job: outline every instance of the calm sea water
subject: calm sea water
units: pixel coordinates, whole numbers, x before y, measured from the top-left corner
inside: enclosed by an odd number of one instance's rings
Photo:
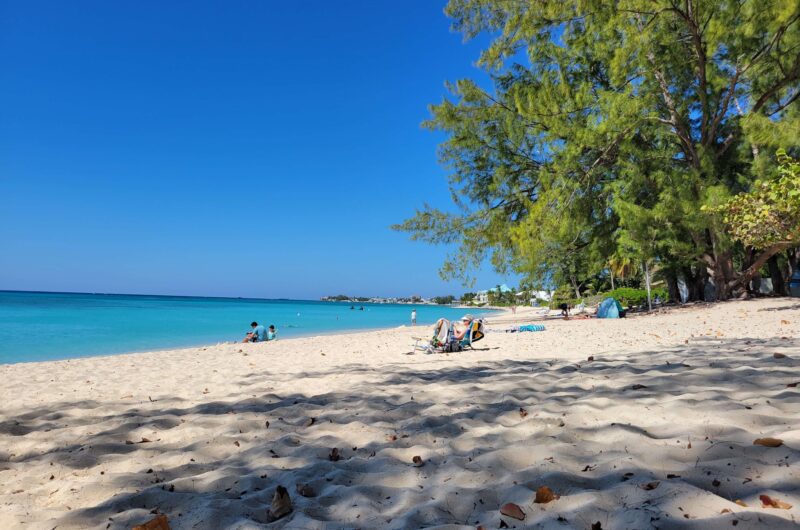
[[[0,363],[51,360],[96,355],[165,349],[177,347],[214,344],[225,341],[241,340],[254,320],[267,326],[273,323],[282,338],[376,328],[393,327],[409,323],[412,306],[396,304],[355,304],[355,310],[350,310],[351,303],[157,296],[13,292],[0,291]],[[441,317],[456,319],[466,311],[443,306],[421,306],[416,306],[418,326],[431,324]]]

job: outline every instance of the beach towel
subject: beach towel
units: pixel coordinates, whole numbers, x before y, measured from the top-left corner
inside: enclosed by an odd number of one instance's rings
[[[530,325],[513,326],[502,331],[507,333],[526,332],[534,332],[545,331],[545,326],[536,324],[528,324]]]

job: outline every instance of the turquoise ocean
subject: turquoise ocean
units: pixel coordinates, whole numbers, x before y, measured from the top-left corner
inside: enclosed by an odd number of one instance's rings
[[[215,344],[219,342],[241,340],[250,328],[250,322],[255,321],[266,326],[275,325],[281,338],[328,334],[409,325],[411,308],[417,308],[417,326],[428,326],[442,316],[452,320],[462,316],[466,310],[444,306],[354,303],[310,301],[102,294],[54,293],[0,291],[0,363],[39,361]]]

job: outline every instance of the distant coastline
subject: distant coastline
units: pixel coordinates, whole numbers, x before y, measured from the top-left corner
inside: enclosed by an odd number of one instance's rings
[[[240,341],[253,321],[276,326],[281,339],[396,328],[411,323],[411,308],[408,304],[330,303],[314,300],[247,299],[243,298],[160,295],[142,295],[17,291],[3,290],[0,294],[0,363],[39,361],[203,346]],[[441,317],[452,319],[460,318],[466,312],[491,313],[491,309],[467,309],[450,306],[415,304],[419,326],[431,324]]]

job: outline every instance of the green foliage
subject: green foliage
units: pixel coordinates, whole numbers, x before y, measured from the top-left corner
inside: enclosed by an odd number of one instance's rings
[[[339,295],[331,296],[327,297],[328,300],[335,301],[346,301],[350,300],[350,297],[346,295],[341,294]]]
[[[515,291],[505,292],[502,291],[498,284],[495,288],[489,289],[487,294],[489,305],[496,306],[509,306],[517,304],[517,299],[515,295]]]
[[[573,308],[583,302],[588,306],[592,306],[596,305],[608,297],[612,297],[619,301],[624,307],[632,307],[643,306],[647,304],[647,293],[645,289],[641,289],[624,287],[605,292],[594,294],[579,298],[572,297],[572,291],[568,286],[561,289],[557,289],[550,304],[550,308],[557,308],[560,304],[565,303],[569,304]],[[666,289],[660,288],[653,288],[650,293],[654,301],[657,295],[664,302],[668,302],[668,293]]]
[[[624,307],[635,306],[642,306],[647,304],[647,293],[645,289],[619,288],[603,294],[603,298],[612,297],[618,300]],[[658,296],[664,302],[668,301],[668,292],[662,288],[653,288],[651,291],[651,297],[653,301]]]
[[[755,182],[750,192],[738,194],[717,208],[709,209],[722,215],[722,219],[733,238],[755,248],[762,249],[775,245],[786,244],[798,244],[800,240],[800,163],[787,155],[784,150],[777,153],[780,164],[778,178]]]
[[[531,1],[450,0],[446,10],[455,28],[469,38],[484,34],[492,39],[478,61],[490,76],[494,87],[488,91],[469,79],[449,84],[452,97],[432,106],[427,127],[447,134],[438,154],[447,170],[455,209],[447,211],[425,205],[411,218],[394,227],[418,240],[455,247],[441,269],[442,276],[472,282],[470,273],[488,260],[499,271],[515,270],[535,282],[571,286],[574,296],[585,291],[590,278],[607,271],[612,258],[660,264],[666,271],[701,265],[721,274],[719,264],[736,249],[716,216],[700,207],[717,205],[751,187],[758,171],[769,164],[770,147],[779,142],[790,148],[798,145],[798,100],[800,88],[800,4],[791,1],[719,0]]]
[[[461,295],[460,301],[463,303],[467,303],[471,302],[476,298],[477,294],[473,292],[467,292]]]
[[[439,305],[448,305],[452,303],[455,299],[455,297],[451,295],[446,295],[448,296],[437,296],[432,298],[433,302]]]
[[[550,308],[556,308],[561,304],[566,303],[572,306],[577,305],[582,300],[575,298],[573,289],[568,286],[564,285],[557,288],[553,293],[550,303]]]

